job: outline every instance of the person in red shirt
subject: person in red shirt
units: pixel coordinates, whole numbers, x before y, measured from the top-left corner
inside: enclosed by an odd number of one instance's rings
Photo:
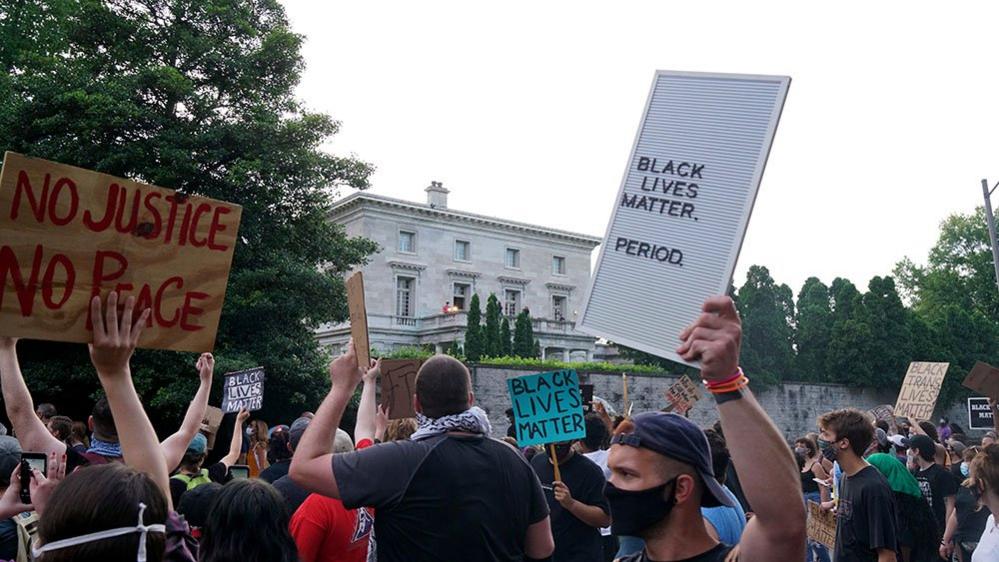
[[[327,497],[320,494],[311,494],[294,514],[290,524],[290,530],[298,548],[301,562],[363,562],[369,558],[369,549],[374,554],[374,509],[365,507],[347,510],[340,500]],[[358,439],[357,450],[374,445],[374,438],[383,436],[387,422],[387,414],[375,405],[375,387],[380,368],[380,363],[367,372],[363,378],[364,383],[359,404],[355,434]],[[338,428],[334,443],[334,453],[340,453],[355,450],[348,433]]]

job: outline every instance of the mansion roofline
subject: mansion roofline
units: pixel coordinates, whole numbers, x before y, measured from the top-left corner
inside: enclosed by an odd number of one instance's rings
[[[357,192],[334,203],[329,213],[329,218],[335,221],[366,203],[386,208],[405,211],[438,219],[445,218],[469,223],[494,227],[512,231],[561,239],[593,248],[603,243],[600,237],[549,228],[472,213],[436,207],[364,192]]]

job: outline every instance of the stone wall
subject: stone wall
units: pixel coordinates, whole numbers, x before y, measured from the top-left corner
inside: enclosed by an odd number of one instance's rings
[[[894,404],[898,390],[865,388],[861,389],[831,384],[795,383],[789,382],[763,391],[756,398],[787,439],[791,440],[816,429],[816,419],[821,413],[837,408],[854,407],[866,410],[882,404]],[[528,370],[482,366],[471,366],[477,404],[488,412],[495,436],[505,435],[508,425],[504,412],[510,405],[506,383],[506,379],[536,372]],[[633,413],[661,409],[666,405],[665,392],[678,378],[672,377],[628,373],[629,399],[634,403]],[[594,373],[579,372],[580,383],[594,385],[594,394],[608,401],[619,410],[623,397],[622,374]],[[690,420],[702,427],[708,427],[717,420],[717,412],[713,401],[702,392],[702,398],[691,411]],[[961,402],[941,412],[939,407],[936,416],[946,415],[967,430],[968,419],[966,404]],[[983,432],[969,431],[972,437],[979,438]]]

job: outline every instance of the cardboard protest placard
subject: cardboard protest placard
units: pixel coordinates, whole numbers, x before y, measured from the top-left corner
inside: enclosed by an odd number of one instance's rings
[[[91,342],[90,298],[117,290],[122,299],[135,296],[137,309],[150,308],[152,312],[138,347],[204,352],[213,350],[241,215],[242,207],[57,163],[6,151],[0,181],[0,335],[73,342]]]
[[[986,363],[978,361],[974,366],[965,379],[962,385],[988,397],[992,397],[999,398],[999,370]]]
[[[416,413],[413,407],[413,398],[416,388],[416,376],[423,361],[417,359],[381,359],[381,403],[389,409],[389,419],[397,419],[415,417]]]
[[[673,345],[682,330],[697,319],[707,298],[727,292],[790,82],[788,77],[657,71],[608,226],[577,329],[679,363],[694,366],[676,354]]]
[[[894,417],[894,413],[892,405],[888,404],[872,407],[868,412],[873,417],[875,422],[884,420],[887,421],[891,421]]]
[[[944,378],[950,363],[916,362],[911,362],[894,408],[894,415],[906,418],[912,418],[918,421],[923,421],[931,419],[937,398]]]
[[[823,510],[818,503],[809,500],[808,505],[807,530],[807,537],[817,542],[826,546],[830,549],[835,549],[836,529],[836,517],[832,512]]]
[[[370,363],[370,347],[368,333],[363,276],[359,271],[352,274],[346,283],[351,331],[358,363],[362,368],[366,368]]]
[[[675,383],[668,388],[665,394],[666,399],[670,405],[669,410],[684,415],[689,411],[700,398],[700,394],[697,385],[685,374]]]
[[[224,374],[222,408],[223,413],[237,412],[243,409],[253,411],[261,409],[264,395],[265,372],[263,366]]]
[[[200,430],[206,434],[209,449],[213,449],[216,436],[220,427],[224,414],[220,408],[211,406],[207,406],[205,415],[202,420]]]
[[[989,403],[989,399],[985,397],[968,397],[969,428],[975,430],[993,430],[995,426],[992,409]]]
[[[562,370],[507,379],[507,384],[513,407],[517,441],[520,446],[554,443],[584,438],[586,434],[584,420],[583,403],[579,388],[579,379],[575,370]]]

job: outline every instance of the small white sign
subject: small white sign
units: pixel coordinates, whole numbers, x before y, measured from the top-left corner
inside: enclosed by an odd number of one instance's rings
[[[657,71],[584,304],[580,331],[687,365],[675,352],[680,332],[698,318],[705,299],[727,292],[790,82],[790,77]]]

